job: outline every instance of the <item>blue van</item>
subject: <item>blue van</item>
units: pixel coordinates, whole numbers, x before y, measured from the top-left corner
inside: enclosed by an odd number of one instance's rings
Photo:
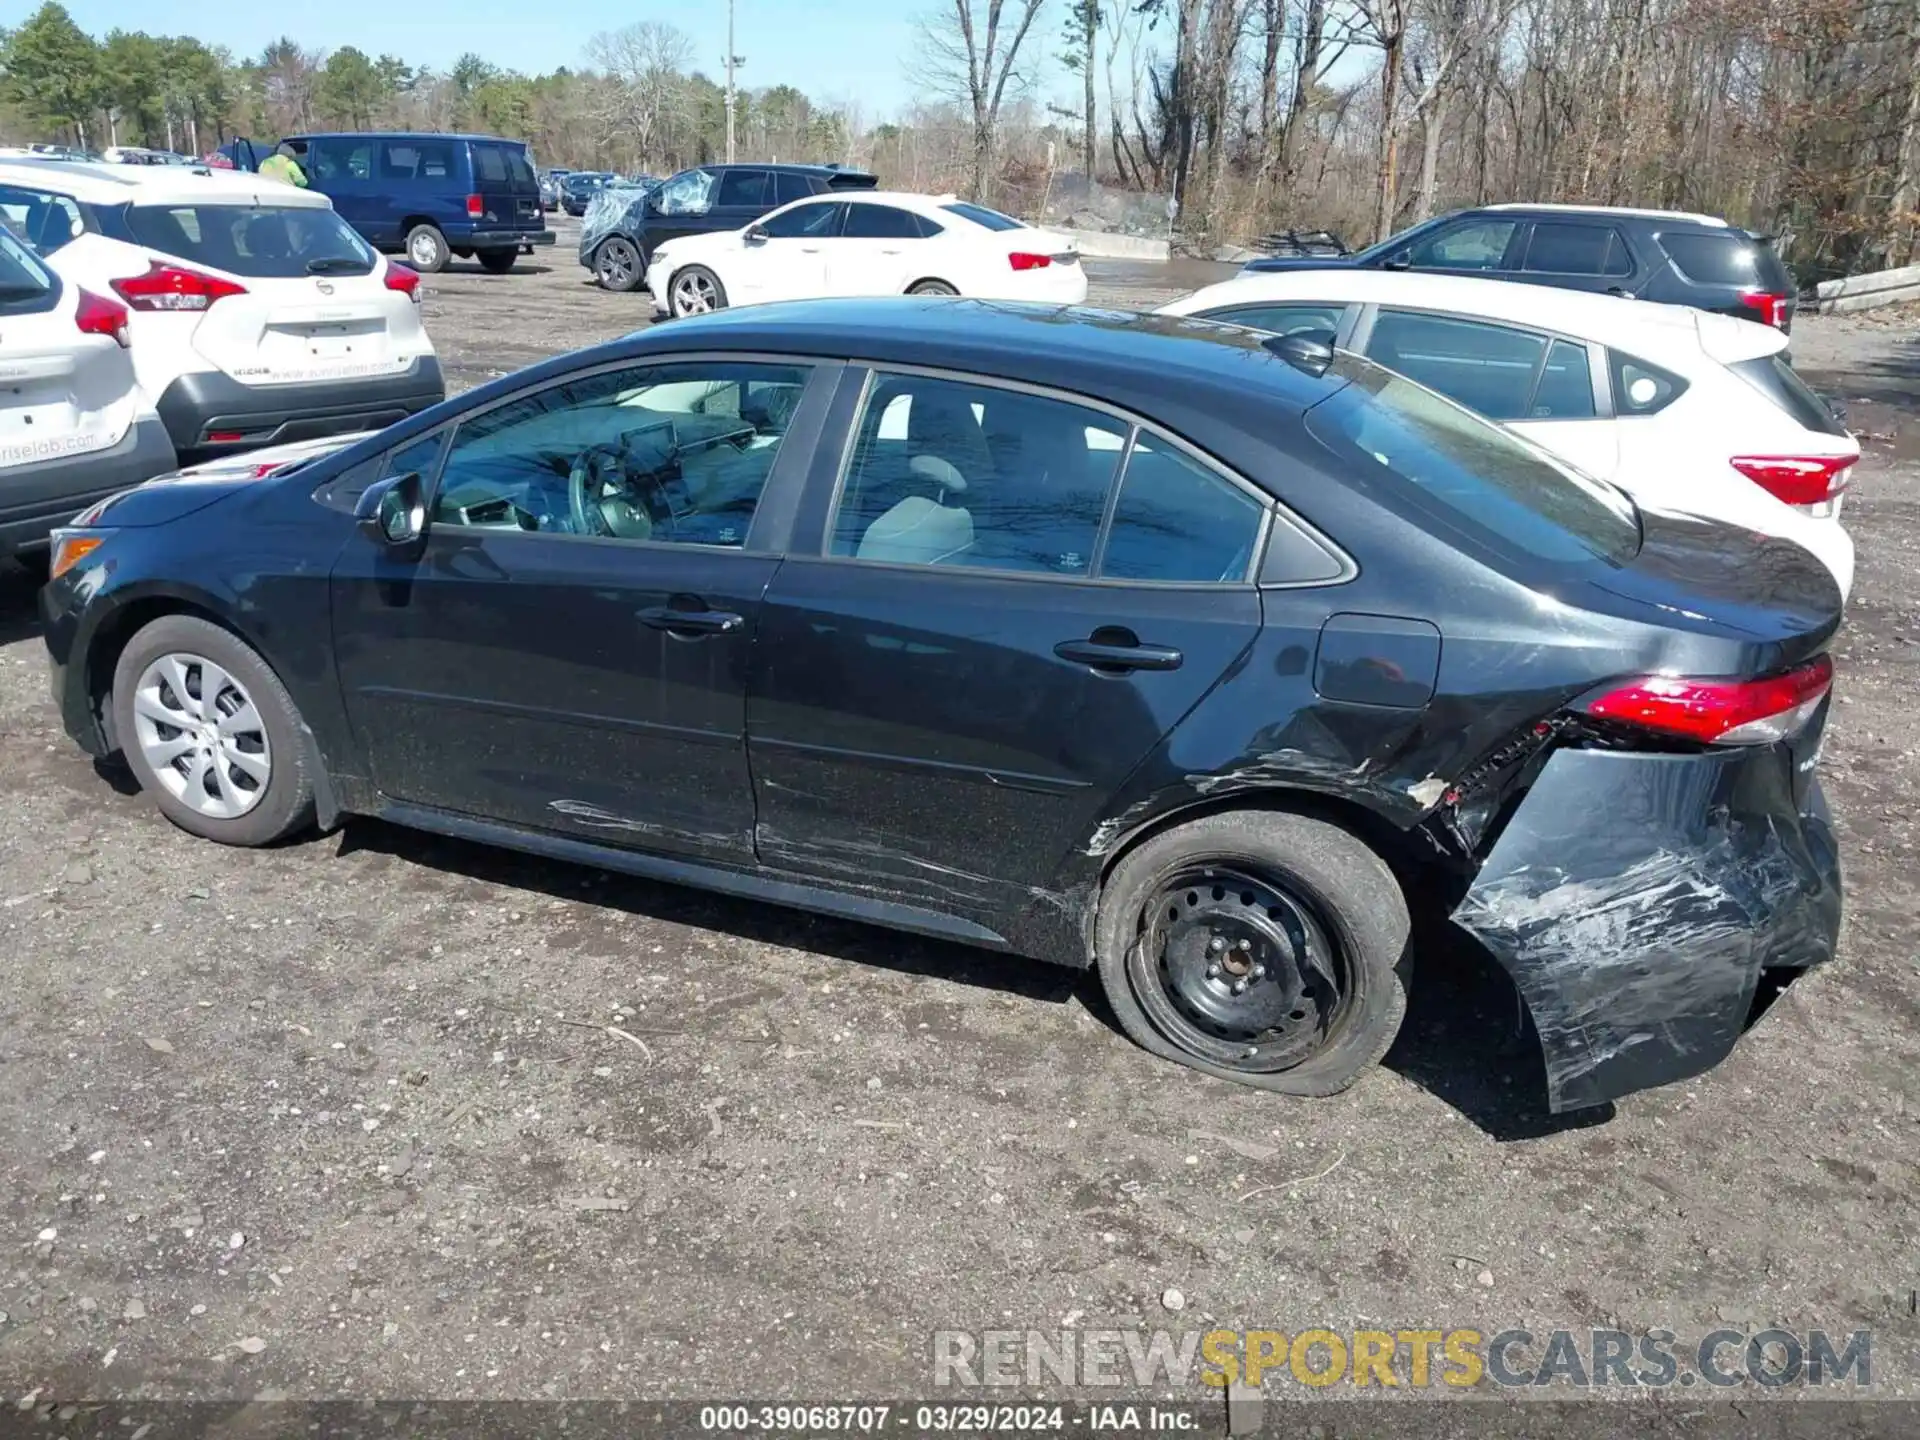
[[[313,189],[330,197],[337,213],[379,250],[402,254],[413,268],[427,273],[442,271],[452,257],[475,257],[492,274],[510,271],[519,255],[554,243],[554,232],[546,225],[539,184],[524,143],[493,136],[456,134],[351,132],[296,135],[284,138]],[[240,140],[226,150],[236,168],[255,170],[271,151]]]

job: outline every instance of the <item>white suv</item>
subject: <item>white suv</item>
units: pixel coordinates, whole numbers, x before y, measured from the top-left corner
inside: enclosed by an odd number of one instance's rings
[[[0,215],[66,280],[127,306],[135,369],[183,461],[341,432],[378,428],[444,399],[440,367],[420,319],[418,273],[382,258],[334,213],[327,197],[252,174],[172,166],[117,166],[0,160]]]
[[[129,312],[122,303],[62,282],[4,224],[0,224],[0,560],[46,543],[50,531],[99,498],[174,468],[174,451],[152,407],[136,383],[127,347]]]

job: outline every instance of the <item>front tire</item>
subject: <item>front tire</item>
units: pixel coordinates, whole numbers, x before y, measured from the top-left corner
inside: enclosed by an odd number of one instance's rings
[[[514,268],[518,258],[518,251],[514,249],[489,249],[476,252],[479,262],[489,274],[506,274]]]
[[[424,273],[441,273],[450,261],[450,249],[442,231],[430,224],[415,225],[408,233],[405,242],[406,259],[413,268]]]
[[[630,240],[617,236],[605,240],[594,254],[594,273],[596,281],[603,290],[619,293],[629,293],[638,288],[643,281],[645,269],[638,251]]]
[[[943,281],[930,279],[917,282],[910,287],[907,293],[916,296],[957,296],[959,292],[955,287]]]
[[[269,844],[313,822],[313,764],[296,707],[275,673],[253,649],[223,628],[195,617],[174,614],[151,622],[132,637],[116,664],[111,702],[116,737],[132,774],[166,817],[185,831],[223,844],[252,847]]]
[[[726,308],[728,301],[725,289],[718,276],[706,267],[692,264],[675,273],[672,279],[669,292],[669,310],[676,319]]]
[[[1324,1097],[1347,1089],[1390,1048],[1405,1015],[1410,920],[1401,886],[1383,860],[1352,833],[1324,821],[1281,811],[1233,811],[1204,817],[1154,836],[1126,855],[1109,878],[1096,924],[1096,957],[1106,996],[1128,1037],[1158,1055],[1215,1076],[1279,1093]]]

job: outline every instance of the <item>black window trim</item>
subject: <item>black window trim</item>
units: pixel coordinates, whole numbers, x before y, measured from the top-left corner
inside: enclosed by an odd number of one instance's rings
[[[695,551],[712,555],[786,558],[789,554],[793,517],[809,476],[813,452],[820,446],[821,428],[847,362],[822,356],[754,351],[702,350],[685,352],[639,353],[550,376],[544,383],[503,395],[446,420],[437,430],[441,440],[431,475],[421,475],[426,511],[431,518],[447,460],[463,426],[502,407],[558,387],[616,371],[705,362],[782,365],[810,370],[743,540],[739,546],[580,535],[554,531],[519,532],[450,525],[447,530],[578,544],[614,545],[629,550]],[[387,445],[380,456],[380,478],[385,478],[393,453],[432,437],[437,431],[431,428]],[[429,521],[429,542],[439,528]],[[330,479],[318,488],[324,492],[334,481]]]
[[[914,364],[850,359],[848,368],[863,367],[865,372],[844,426],[832,486],[812,548],[792,551],[788,559],[857,565],[910,573],[1114,587],[1147,587],[1160,590],[1294,589],[1343,584],[1357,576],[1360,570],[1347,551],[1264,489],[1159,424],[1099,398],[1009,378]],[[915,562],[881,561],[831,553],[831,539],[860,430],[876,381],[883,376],[913,376],[1006,391],[1072,405],[1103,414],[1129,427],[1109,485],[1093,561],[1086,575],[1004,570],[988,566],[942,567]],[[1141,431],[1241,491],[1260,506],[1260,528],[1243,578],[1233,581],[1175,581],[1099,576],[1096,566],[1103,557],[1111,519],[1137,437]],[[1269,539],[1275,524],[1286,524],[1311,540],[1341,565],[1333,580],[1271,581],[1263,578]]]
[[[1472,412],[1494,424],[1573,423],[1616,418],[1612,406],[1611,390],[1604,373],[1608,365],[1608,348],[1604,344],[1527,323],[1443,309],[1426,304],[1369,302],[1363,305],[1347,341],[1335,348],[1348,350],[1371,363],[1378,364],[1367,352],[1375,324],[1382,311],[1417,313],[1465,323],[1492,326],[1531,335],[1546,342],[1529,391],[1529,407],[1536,396],[1554,342],[1563,342],[1585,350],[1594,404],[1594,415],[1581,417],[1525,417],[1505,422]]]
[[[1648,419],[1661,414],[1691,389],[1693,382],[1690,378],[1632,352],[1613,346],[1601,346],[1602,364],[1596,375],[1596,384],[1604,380],[1607,394],[1609,418],[1628,420]],[[1674,384],[1673,393],[1655,410],[1639,410],[1615,406],[1612,381],[1615,368],[1628,363],[1666,378]]]

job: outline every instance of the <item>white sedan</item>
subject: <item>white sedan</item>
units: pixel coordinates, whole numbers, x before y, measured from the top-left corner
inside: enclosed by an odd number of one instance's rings
[[[1828,406],[1806,386],[1787,361],[1787,337],[1772,328],[1688,308],[1510,282],[1403,272],[1324,270],[1237,276],[1165,306],[1162,313],[1205,317],[1282,334],[1301,333],[1358,353],[1508,427],[1585,473],[1611,481],[1646,509],[1695,514],[1794,540],[1826,562],[1845,597],[1854,575],[1854,546],[1839,522],[1843,494],[1860,448]]]
[[[770,212],[742,230],[678,237],[658,247],[651,257],[647,281],[657,312],[680,317],[743,304],[834,296],[938,295],[1075,304],[1085,301],[1088,281],[1072,240],[954,197],[875,191],[841,192],[806,198]]]

